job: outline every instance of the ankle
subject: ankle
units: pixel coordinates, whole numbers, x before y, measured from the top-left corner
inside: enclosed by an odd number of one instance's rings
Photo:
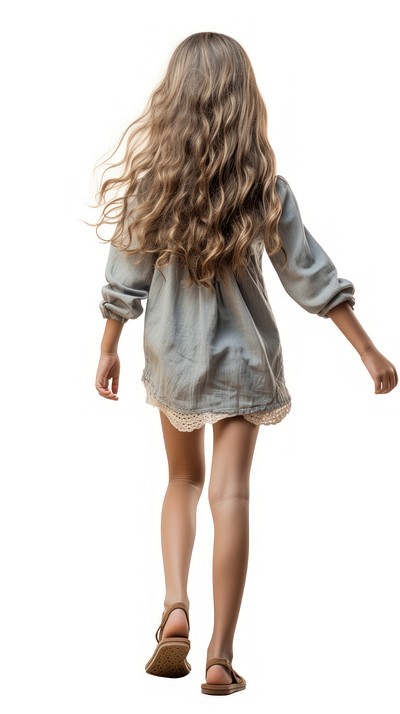
[[[165,597],[164,602],[164,611],[166,611],[170,606],[174,605],[179,602],[185,604],[187,609],[189,610],[190,605],[188,597],[187,596],[185,597],[177,597],[175,598]]]
[[[220,647],[218,648],[213,646],[207,649],[207,661],[214,658],[218,658],[227,659],[230,663],[233,658],[233,652],[231,648],[226,648]]]

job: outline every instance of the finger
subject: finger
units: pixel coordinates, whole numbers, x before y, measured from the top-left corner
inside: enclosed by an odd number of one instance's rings
[[[398,377],[397,372],[395,367],[392,363],[391,366],[389,370],[389,376],[388,374],[389,379],[390,389],[391,390],[397,385],[398,381]]]
[[[112,392],[115,394],[119,393],[118,392],[119,384],[119,379],[118,377],[114,377],[112,381]]]
[[[382,394],[385,392],[385,383],[382,377],[378,382],[378,386],[375,393]]]
[[[392,373],[390,377],[390,391],[394,389],[396,386],[396,374],[394,369],[393,367]]]
[[[98,391],[99,395],[108,399],[114,400],[118,400],[118,396],[117,396],[114,394],[108,389],[107,390],[99,388]]]
[[[383,376],[383,393],[387,393],[391,391],[392,387],[392,383],[391,379],[393,373],[389,372]]]
[[[99,392],[104,393],[109,393],[110,391],[108,388],[108,380],[104,377],[97,377],[95,383],[95,387]]]
[[[107,398],[115,398],[111,391],[108,387],[108,379],[105,375],[101,376],[96,379],[95,386],[100,396]]]

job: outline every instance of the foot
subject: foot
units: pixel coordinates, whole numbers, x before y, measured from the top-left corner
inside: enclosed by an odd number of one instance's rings
[[[206,678],[206,682],[209,684],[229,684],[233,682],[232,676],[228,668],[221,664],[213,664],[207,669]],[[232,660],[232,654],[225,653],[221,654],[208,648],[206,660],[207,662],[215,657],[221,657],[228,660],[230,663]]]
[[[230,684],[233,680],[231,675],[229,671],[224,665],[214,664],[209,667],[207,671],[206,678],[206,682],[209,684]]]
[[[188,637],[189,629],[187,620],[186,615],[183,609],[177,608],[172,611],[169,615],[166,623],[163,629],[162,634],[161,640],[167,637]]]

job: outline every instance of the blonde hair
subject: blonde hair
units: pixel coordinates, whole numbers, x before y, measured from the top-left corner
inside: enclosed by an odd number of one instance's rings
[[[127,136],[127,143],[123,159],[109,168],[123,167],[121,176],[102,180],[98,195],[98,204],[105,203],[100,219],[96,224],[96,233],[102,241],[112,243],[128,255],[155,253],[155,267],[160,269],[174,258],[186,266],[190,282],[210,287],[229,265],[237,276],[246,265],[253,240],[262,235],[267,252],[271,255],[283,248],[277,227],[282,208],[276,188],[276,159],[267,137],[267,110],[258,88],[249,58],[239,43],[227,35],[213,32],[199,32],[189,36],[178,45],[170,58],[165,76],[153,92],[142,115],[125,129],[112,156]],[[116,223],[116,228],[112,239],[101,238],[97,231],[102,223]],[[109,190],[123,193],[106,202],[106,195]],[[110,220],[110,209],[117,210],[116,220]]]

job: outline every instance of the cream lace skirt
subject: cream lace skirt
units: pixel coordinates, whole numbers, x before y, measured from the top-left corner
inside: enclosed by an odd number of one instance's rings
[[[150,383],[145,380],[143,381],[146,391],[146,403],[159,408],[168,418],[171,423],[180,431],[192,431],[203,426],[206,423],[214,423],[224,418],[236,416],[239,414],[225,413],[213,413],[209,412],[197,413],[186,413],[173,410],[171,408],[157,400],[152,391]],[[289,412],[291,408],[291,402],[275,409],[267,411],[256,412],[249,414],[241,414],[246,420],[257,425],[267,425],[279,423]]]

